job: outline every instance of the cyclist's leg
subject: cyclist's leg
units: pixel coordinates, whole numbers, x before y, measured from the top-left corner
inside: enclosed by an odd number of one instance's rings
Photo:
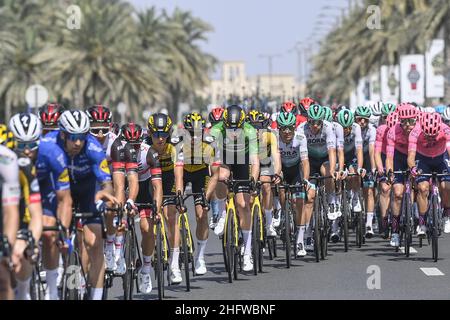
[[[84,236],[83,238],[86,250],[89,260],[88,280],[91,287],[91,300],[101,300],[103,293],[103,285],[105,268],[104,267],[104,255],[103,248],[102,229],[100,221],[94,221],[90,222],[85,222],[83,229]]]
[[[372,228],[374,212],[375,204],[374,180],[372,172],[371,162],[369,152],[364,153],[364,166],[363,166],[366,171],[366,175],[364,179],[363,186],[363,192],[365,201],[366,217],[366,230],[369,236],[373,234]]]
[[[271,185],[270,183],[264,183],[262,186],[262,208],[264,211],[266,219],[266,229],[269,230],[272,225],[273,213],[273,197]],[[272,180],[272,175],[270,175],[270,172],[263,171],[261,172],[260,181],[263,182],[271,182]]]
[[[219,219],[215,228],[213,232],[217,235],[222,235],[224,230],[225,225],[226,209],[226,200],[228,192],[227,187],[224,183],[217,183],[216,187],[217,205],[218,205]],[[218,177],[219,175],[218,181],[224,181],[230,178],[230,171],[229,167],[225,165],[221,165],[221,166],[217,168],[213,168],[213,170],[218,170]]]
[[[46,280],[48,288],[47,292],[46,299],[54,300],[58,299],[57,281],[58,273],[58,268],[60,252],[56,242],[57,233],[53,231],[47,231],[42,233],[42,256],[43,268],[46,273]],[[56,194],[51,190],[46,188],[42,188],[41,191],[43,211],[43,227],[51,227],[56,225],[56,217],[57,203]]]
[[[383,224],[383,229],[386,230],[388,222],[387,212],[389,207],[390,201],[391,184],[386,183],[386,179],[382,180],[384,181],[380,180],[380,203],[379,201],[380,207],[380,211]]]
[[[14,275],[17,283],[16,288],[16,300],[31,300],[30,291],[30,284],[32,272],[32,265],[28,259],[22,254],[23,250],[26,245],[24,240],[16,240],[13,251],[13,255],[19,256],[21,257],[15,270]]]
[[[445,220],[445,230],[444,228],[445,233],[450,233],[450,177],[444,177],[440,179],[439,191],[441,199],[441,206],[443,209],[443,216]],[[449,157],[447,152],[441,157],[439,157],[439,165],[436,171],[442,173],[450,174],[450,162]]]
[[[13,300],[14,298],[14,293],[12,289],[11,282],[11,272],[7,263],[6,259],[2,258],[0,260],[0,300]]]
[[[428,210],[428,198],[430,190],[429,178],[425,177],[420,177],[420,176],[416,178],[418,190],[416,198],[419,214],[419,225],[423,229],[426,224],[426,214]],[[416,158],[416,162],[418,170],[425,174],[429,174],[433,172],[436,167],[431,159],[424,157],[417,153]]]

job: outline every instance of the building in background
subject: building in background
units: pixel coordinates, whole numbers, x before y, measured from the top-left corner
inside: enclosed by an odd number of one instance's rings
[[[286,74],[271,74],[273,75],[264,74],[253,76],[246,75],[246,69],[245,62],[241,61],[223,61],[220,66],[219,73],[212,78],[208,86],[199,93],[203,98],[209,101],[213,104],[221,104],[233,97],[238,97],[243,100],[248,97],[262,98],[272,100],[289,100],[293,98],[297,98],[302,90],[294,75]]]

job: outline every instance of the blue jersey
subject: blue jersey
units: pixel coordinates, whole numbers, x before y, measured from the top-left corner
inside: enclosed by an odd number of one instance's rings
[[[95,137],[88,135],[83,148],[79,154],[72,158],[66,154],[71,183],[75,185],[95,177],[97,182],[101,184],[112,180],[106,157],[101,144],[97,141]],[[53,140],[60,148],[64,150],[64,142],[60,136],[59,131],[51,132],[46,135],[46,139]]]

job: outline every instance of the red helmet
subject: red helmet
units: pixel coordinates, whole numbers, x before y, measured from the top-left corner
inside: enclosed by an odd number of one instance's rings
[[[310,106],[317,103],[314,99],[307,97],[299,101],[299,107],[302,113],[306,114]]]
[[[48,103],[40,108],[38,114],[39,118],[41,121],[44,127],[49,126],[55,126],[58,124],[58,120],[61,115],[64,111],[64,107],[61,105],[57,103]]]
[[[137,124],[133,123],[130,123],[123,125],[121,129],[121,134],[124,140],[129,143],[134,144],[139,144],[142,142],[143,138],[143,131],[141,126]]]
[[[295,103],[291,102],[287,101],[289,102],[284,102],[281,107],[281,112],[284,112],[297,114],[297,105],[296,107]]]
[[[223,107],[216,107],[212,109],[208,117],[208,119],[211,124],[215,124],[221,121],[222,121],[224,109]]]
[[[398,111],[399,119],[404,119],[417,118],[419,111],[417,108],[412,105],[408,103],[403,103],[397,106]]]
[[[387,125],[389,129],[393,127],[397,124],[399,120],[399,116],[397,112],[392,112],[391,115],[390,113],[386,119],[386,125]]]
[[[94,105],[89,108],[86,113],[89,117],[91,124],[92,122],[99,123],[110,123],[112,118],[112,114],[109,108],[103,105]]]
[[[439,134],[441,128],[442,120],[440,114],[436,113],[425,113],[422,115],[421,122],[421,127],[424,134],[428,136],[435,136]]]

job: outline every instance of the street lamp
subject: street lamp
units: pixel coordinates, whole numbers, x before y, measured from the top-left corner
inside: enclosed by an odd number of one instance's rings
[[[282,57],[282,55],[280,54],[269,54],[265,55],[261,54],[257,57],[262,58],[264,58],[268,60],[269,76],[269,92],[273,91],[272,90],[272,85],[273,67],[273,59],[278,57]]]

